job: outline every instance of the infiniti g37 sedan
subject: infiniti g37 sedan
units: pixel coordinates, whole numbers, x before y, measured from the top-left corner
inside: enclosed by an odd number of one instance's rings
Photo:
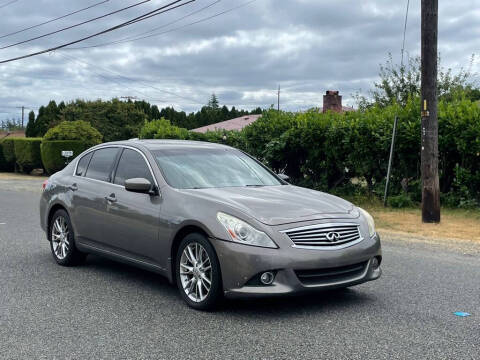
[[[50,177],[43,185],[44,189],[40,202],[41,224],[47,235],[53,256],[58,264],[67,266],[80,263],[89,253],[104,256],[162,274],[178,287],[185,302],[195,309],[211,309],[221,297],[268,296],[351,286],[380,278],[381,246],[372,217],[365,211],[340,198],[328,194],[291,185],[283,179],[287,176],[275,174],[249,155],[228,146],[208,143],[166,140],[130,140],[99,145],[84,152],[61,171]]]

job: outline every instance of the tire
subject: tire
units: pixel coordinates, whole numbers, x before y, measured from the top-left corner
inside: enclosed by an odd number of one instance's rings
[[[213,247],[203,234],[193,233],[186,236],[181,242],[176,255],[175,270],[177,286],[184,301],[191,307],[198,310],[212,310],[217,304],[222,297],[222,286],[220,266],[215,251]]]
[[[50,242],[50,249],[55,260],[59,265],[66,266],[70,266],[77,265],[84,262],[86,255],[78,250],[75,245],[75,238],[72,225],[68,214],[65,210],[61,209],[55,212],[50,222],[48,232],[48,238]]]

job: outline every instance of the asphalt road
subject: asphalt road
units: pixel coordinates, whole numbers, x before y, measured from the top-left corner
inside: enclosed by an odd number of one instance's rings
[[[207,313],[191,310],[183,303],[175,288],[157,275],[90,255],[85,265],[74,268],[59,267],[53,260],[45,236],[39,227],[38,210],[39,191],[6,191],[6,181],[0,184],[0,359],[84,359],[142,359],[147,358],[174,359],[302,359],[480,359],[480,253],[434,247],[407,241],[384,240],[383,278],[350,289],[304,296],[262,300],[226,301],[217,312]],[[473,315],[464,318],[455,316],[454,311],[466,311]]]

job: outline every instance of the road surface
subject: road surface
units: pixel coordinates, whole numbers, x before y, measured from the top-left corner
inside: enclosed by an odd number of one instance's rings
[[[127,359],[287,359],[480,359],[480,254],[474,246],[471,250],[437,247],[416,242],[393,240],[384,236],[383,277],[379,280],[349,289],[304,296],[260,300],[226,301],[217,312],[209,313],[194,311],[185,306],[176,289],[160,276],[90,255],[85,265],[74,268],[59,267],[53,260],[44,234],[39,227],[38,208],[39,191],[31,191],[23,184],[17,188],[6,181],[0,183],[0,357],[6,359],[64,359],[68,358]],[[455,310],[471,313],[469,317],[454,316]],[[40,188],[40,180],[32,189]]]

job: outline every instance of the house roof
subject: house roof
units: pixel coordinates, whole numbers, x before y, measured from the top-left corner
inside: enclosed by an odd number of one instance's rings
[[[244,116],[225,121],[198,128],[190,130],[190,131],[201,133],[206,133],[207,131],[224,130],[228,131],[232,130],[236,130],[238,131],[242,129],[246,126],[254,122],[259,119],[263,115],[246,115]]]

